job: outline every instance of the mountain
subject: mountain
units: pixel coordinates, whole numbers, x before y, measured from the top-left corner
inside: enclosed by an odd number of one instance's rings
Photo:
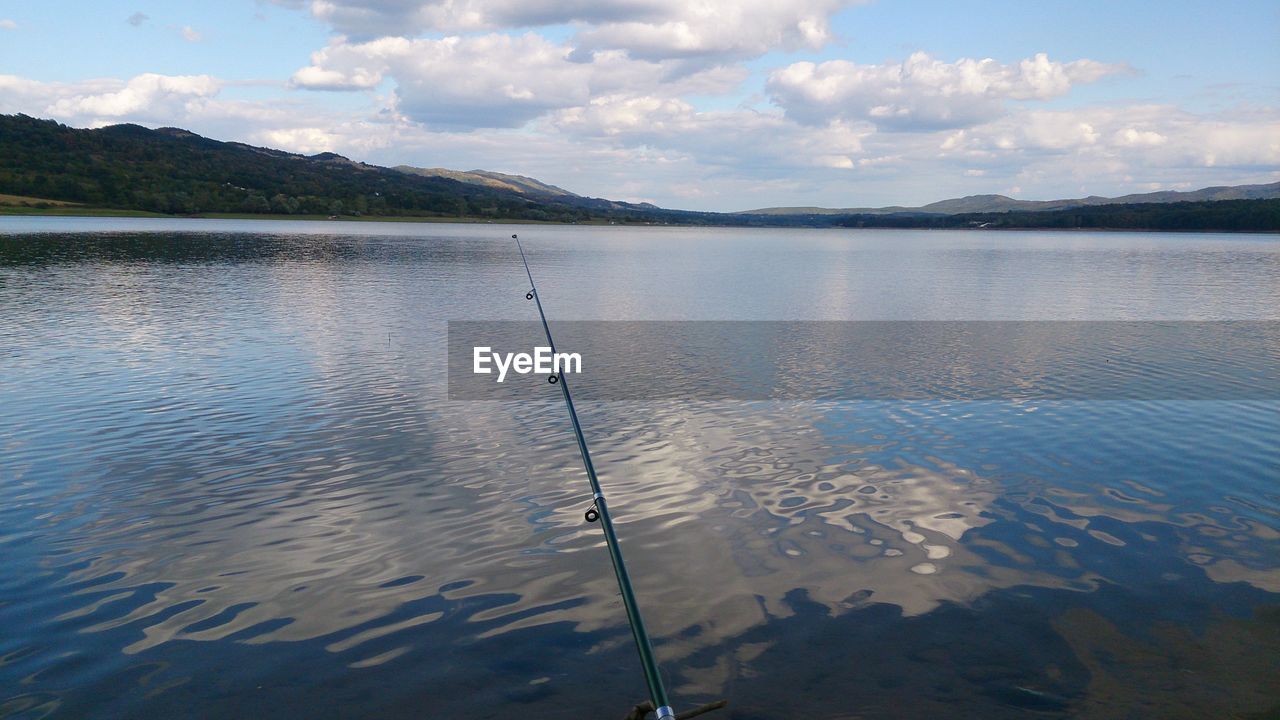
[[[530,196],[564,197],[580,198],[580,196],[558,187],[550,185],[529,177],[482,170],[458,171],[441,168],[421,168],[405,165],[400,165],[393,168],[400,172],[427,177],[442,177],[464,183],[511,191]]]
[[[1280,188],[1280,184],[1207,189],[1191,193],[1157,193],[1135,196],[1040,202],[1019,201],[998,195],[974,196],[912,208],[900,207],[865,210],[775,209],[744,214],[687,211],[581,196],[527,177],[490,172],[375,166],[328,152],[309,156],[234,142],[220,142],[177,128],[152,129],[128,124],[81,130],[23,115],[0,115],[0,214],[136,214],[140,212],[180,215],[231,213],[270,216],[348,216],[541,221],[565,223],[594,222],[695,225],[854,228],[1053,228],[1193,230],[1272,232],[1280,230],[1280,198]]]
[[[937,214],[950,215],[968,213],[1014,212],[1043,212],[1104,205],[1217,201],[1228,200],[1280,199],[1280,182],[1269,184],[1209,187],[1193,191],[1165,191],[1128,195],[1112,198],[1093,196],[1082,198],[1045,201],[1025,201],[994,194],[969,196],[940,201],[917,207],[892,206],[877,208],[777,207],[743,211],[747,215],[878,215],[901,214]]]
[[[172,214],[237,213],[435,217],[465,217],[579,222],[595,218],[625,221],[650,220],[648,207],[581,197],[531,179],[490,173],[493,183],[464,182],[447,177],[412,174],[360,162],[330,152],[308,156],[234,142],[212,140],[178,128],[148,129],[131,123],[94,129],[78,129],[23,115],[0,115],[0,195],[24,197],[76,203],[92,208]]]

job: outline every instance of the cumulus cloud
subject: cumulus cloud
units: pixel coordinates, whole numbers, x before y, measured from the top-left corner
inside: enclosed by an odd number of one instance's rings
[[[140,26],[146,22],[149,18],[149,16],[139,11],[134,13],[127,18],[126,21],[129,25],[136,27]]]
[[[181,28],[180,33],[185,41],[193,43],[200,42],[203,36],[199,31],[188,25]]]
[[[1091,194],[1110,195],[1149,191],[1153,187],[1197,187],[1280,180],[1280,112],[1272,111],[1208,117],[1165,105],[1134,105],[1078,108],[1069,110],[1023,110],[987,124],[941,135],[936,158],[920,155],[941,174],[947,166],[981,168],[991,179],[1018,185],[1028,196],[1044,198]]]
[[[396,77],[399,111],[421,122],[442,127],[517,127],[551,109],[584,103],[589,97],[590,66],[569,61],[569,50],[533,34],[516,37],[495,34],[475,37],[451,37],[438,40],[412,40],[388,37],[354,46],[340,41],[312,56],[312,65],[297,72],[291,80],[295,86],[314,89],[368,89],[378,86],[387,75]]]
[[[263,130],[254,134],[255,140],[266,146],[306,154],[335,151],[343,144],[341,135],[326,129],[314,127],[297,127],[291,128]]]
[[[311,13],[339,32],[357,37],[410,36],[433,31],[472,31],[581,22],[605,22],[616,19],[659,15],[668,3],[662,0],[321,0],[310,2]],[[295,6],[299,3],[287,0],[283,4]]]
[[[0,74],[0,113],[21,113],[53,118],[77,127],[94,127],[129,122],[152,126],[179,126],[216,139],[247,141],[299,152],[317,152],[324,150],[364,153],[395,143],[398,124],[395,118],[364,119],[287,99],[260,101],[223,99],[218,95],[228,83],[208,76],[167,76],[144,73],[129,80],[99,79],[74,82],[47,82]]]
[[[1166,136],[1152,130],[1143,130],[1132,127],[1126,127],[1114,133],[1113,142],[1118,146],[1156,146],[1165,144],[1168,140]]]
[[[1200,168],[1219,166],[1260,167],[1280,165],[1280,113],[1264,113],[1240,117],[1206,117],[1163,105],[1137,105],[1116,107],[1096,107],[1068,110],[1027,110],[985,125],[950,134],[939,146],[944,155],[978,157],[1036,156],[1041,157],[1069,155],[1116,160],[1128,165]]]
[[[309,4],[312,14],[343,34],[364,40],[388,36],[411,37],[431,32],[469,32],[568,24],[581,26],[578,43],[586,49],[624,49],[634,57],[650,59],[686,58],[725,59],[759,56],[771,50],[821,47],[831,39],[830,16],[857,0],[427,0],[315,0]],[[296,2],[277,0],[279,4],[297,6]]]
[[[165,118],[182,117],[194,104],[218,94],[222,83],[209,76],[164,76],[154,73],[146,73],[133,78],[121,87],[118,81],[110,82],[114,90],[82,92],[75,86],[56,86],[39,88],[55,95],[63,95],[46,106],[45,112],[57,118],[85,118],[102,119],[125,118]],[[28,91],[38,90],[28,85]]]
[[[1102,138],[1095,122],[1091,122],[1092,118],[1079,113],[1034,111],[1019,115],[1024,124],[1015,128],[1016,138],[1011,140],[1008,135],[1002,136],[997,143],[1001,149],[1011,149],[1021,146],[1053,151],[1069,150],[1096,145]]]
[[[17,29],[18,26],[16,22],[11,19],[0,18],[0,29],[7,30],[12,30]]]
[[[661,88],[665,95],[725,93],[737,86],[748,74],[742,67],[716,66],[690,71],[677,61],[653,62],[633,59],[621,51],[599,51],[586,58],[577,57],[572,46],[553,43],[535,33],[516,37],[498,34],[437,39],[410,39],[389,37],[355,45],[341,38],[312,56],[312,64],[296,72],[290,80],[295,87],[318,90],[369,90],[379,87],[386,79],[395,79],[397,109],[411,119],[445,128],[518,127],[551,111],[586,105],[592,98],[625,90],[631,95],[641,95]]]
[[[686,129],[696,115],[694,107],[687,102],[676,98],[616,95],[594,98],[586,105],[567,109],[559,113],[553,122],[556,126],[571,133],[607,136],[618,136],[629,133],[642,132],[649,136]]]
[[[870,126],[836,121],[819,128],[798,125],[775,112],[757,112],[743,109],[727,111],[700,112],[683,100],[659,97],[637,97],[619,94],[595,98],[586,106],[564,110],[553,116],[549,124],[567,135],[605,139],[619,147],[664,149],[677,152],[712,167],[746,169],[767,175],[786,168],[808,167],[853,168],[860,158],[863,138],[871,132]]]
[[[53,84],[0,75],[0,112],[27,112],[82,126],[124,122],[183,126],[201,134],[307,153],[334,151],[374,163],[486,168],[532,175],[579,192],[684,207],[727,209],[786,204],[856,206],[923,203],[946,197],[1018,187],[1027,198],[1138,192],[1150,184],[1200,186],[1280,180],[1280,115],[1267,109],[1210,116],[1167,106],[1098,106],[1056,110],[1040,103],[1126,68],[1084,60],[1060,63],[1042,54],[1009,64],[986,60],[940,61],[919,52],[900,64],[860,65],[843,61],[789,64],[768,75],[767,92],[731,109],[750,74],[737,58],[753,52],[752,43],[821,44],[821,23],[809,34],[718,37],[710,29],[671,34],[693,44],[642,38],[667,22],[668,7],[656,2],[643,21],[632,21],[640,6],[602,5],[617,12],[579,25],[577,35],[560,43],[532,33],[518,36],[497,33],[423,38],[388,36],[361,42],[337,36],[291,77],[293,91],[261,102],[221,97],[226,82],[207,76],[144,76]],[[354,91],[369,103],[361,110],[324,108],[331,96],[306,91]],[[632,23],[640,34],[612,39],[602,30]],[[700,98],[717,94],[733,100],[708,104]],[[405,12],[421,10],[422,3],[404,3]],[[388,2],[367,2],[385,11]]]
[[[579,41],[587,48],[622,48],[634,57],[652,59],[681,58],[710,58],[733,59],[757,57],[773,50],[818,49],[832,40],[829,19],[837,11],[851,3],[840,0],[722,0],[697,2],[678,2],[666,7],[661,15],[599,24],[579,34]]]
[[[0,113],[19,113],[51,115],[51,105],[54,101],[65,98],[105,92],[119,88],[122,83],[114,80],[92,80],[75,83],[48,83],[12,75],[0,75]]]
[[[1036,104],[1129,68],[1086,60],[1056,61],[1043,54],[1008,64],[989,60],[941,61],[919,52],[900,64],[860,65],[842,61],[791,64],[772,73],[766,88],[776,107],[703,110],[695,97],[739,91],[748,73],[739,61],[704,67],[680,57],[645,58],[633,49],[586,48],[582,40],[600,24],[561,44],[532,33],[517,37],[499,34],[423,39],[388,37],[361,43],[339,36],[293,76],[293,87],[322,90],[357,90],[375,94],[397,120],[389,146],[370,148],[374,156],[422,147],[444,155],[421,161],[446,166],[455,149],[474,148],[475,157],[457,161],[458,166],[485,166],[518,150],[542,155],[515,169],[574,187],[610,187],[600,193],[673,202],[676,191],[702,205],[730,203],[735,192],[741,205],[830,203],[834,187],[867,188],[887,202],[926,202],[947,196],[1019,187],[1031,197],[1069,196],[1085,185],[1101,195],[1133,191],[1137,184],[1197,177],[1212,185],[1233,167],[1264,174],[1280,162],[1272,158],[1277,127],[1272,120],[1213,119],[1164,108],[1093,107],[1071,111],[1036,108]],[[305,151],[352,149],[361,132],[340,132],[312,123],[297,123],[261,136],[264,143]],[[577,182],[563,175],[566,155],[596,157],[592,178],[605,178],[607,158],[614,157],[667,189],[645,191],[637,177]],[[876,205],[870,197],[847,197],[836,205]],[[791,198],[747,200],[755,194],[780,192]],[[924,198],[917,178],[934,177]],[[702,180],[719,190],[693,193]],[[500,150],[485,143],[502,137]]]
[[[1066,63],[1051,61],[1044,52],[1014,64],[1003,64],[991,59],[962,59],[949,64],[922,52],[917,52],[901,63],[862,65],[843,60],[795,63],[770,73],[766,86],[771,98],[792,117],[804,123],[822,123],[834,118],[860,118],[894,130],[932,130],[967,126],[991,120],[1003,114],[1007,100],[1042,100],[1064,95],[1075,85],[1093,82],[1103,77],[1128,70],[1125,66],[1111,65],[1085,59]]]

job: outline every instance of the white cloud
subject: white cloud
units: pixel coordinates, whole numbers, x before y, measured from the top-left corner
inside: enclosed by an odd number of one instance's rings
[[[317,90],[362,90],[376,87],[381,83],[383,75],[382,69],[370,72],[359,66],[349,72],[327,69],[316,66],[308,66],[295,72],[290,81],[294,87]]]
[[[1280,165],[1280,119],[1273,119],[1267,122],[1245,124],[1236,122],[1208,122],[1188,133],[1187,144],[1178,143],[1180,151],[1204,167],[1224,166],[1229,167],[1240,167],[1275,168]]]
[[[685,94],[716,94],[731,91],[747,77],[746,69],[734,66],[715,66],[691,71],[678,61],[655,62],[632,59],[622,51],[600,51],[580,59],[572,46],[553,43],[533,33],[517,37],[500,34],[415,40],[391,37],[353,45],[341,37],[311,57],[312,64],[296,72],[290,81],[295,87],[320,90],[370,90],[391,78],[396,82],[396,108],[410,118],[433,126],[449,128],[517,127],[554,110],[585,106],[594,98],[626,90],[631,95],[660,94],[669,98]]]
[[[1070,110],[1024,110],[985,124],[949,134],[938,134],[935,159],[922,152],[919,157],[941,173],[947,166],[978,167],[993,180],[1015,181],[1029,198],[1071,197],[1084,194],[1115,195],[1146,191],[1151,185],[1191,187],[1277,181],[1280,173],[1280,111],[1263,111],[1246,114],[1204,116],[1162,104],[1079,108]]]
[[[7,30],[12,30],[17,29],[18,25],[16,22],[11,19],[0,18],[0,29]]]
[[[180,33],[185,41],[193,43],[200,42],[202,39],[202,34],[198,31],[188,25],[181,28]]]
[[[940,146],[944,154],[967,155],[998,154],[1003,151],[1044,156],[1071,154],[1112,159],[1149,166],[1206,167],[1218,166],[1257,167],[1280,165],[1280,113],[1274,112],[1235,117],[1208,117],[1161,105],[1136,105],[1117,107],[1095,107],[1072,110],[1029,110],[949,136]]]
[[[757,57],[773,50],[819,49],[832,39],[829,17],[852,3],[842,0],[704,0],[700,2],[676,2],[666,6],[661,13],[614,22],[601,23],[580,33],[579,40],[585,47],[623,49],[633,57],[650,59],[695,58],[739,59]]]
[[[110,82],[113,90],[102,92],[77,92],[77,86],[54,86],[47,88],[54,95],[64,95],[51,101],[44,111],[57,118],[82,118],[111,119],[115,118],[160,119],[183,117],[193,104],[218,94],[222,83],[209,76],[165,76],[146,72],[126,83]]]
[[[1114,144],[1118,146],[1155,146],[1164,144],[1168,141],[1167,137],[1151,130],[1142,130],[1132,127],[1127,127],[1116,132],[1113,139]]]
[[[1074,84],[1089,83],[1108,75],[1126,71],[1126,67],[1082,60],[1065,63],[1052,61],[1043,52],[1016,64],[1002,64],[990,59],[979,60],[963,59],[948,64],[920,51],[901,63],[863,66],[842,60],[795,63],[771,73],[766,86],[771,97],[791,117],[805,123],[822,123],[834,118],[862,118],[888,129],[927,130],[968,126],[995,119],[1004,113],[1007,100],[1042,100],[1066,94]]]
[[[604,3],[591,6],[457,2],[442,4],[365,0],[312,4],[312,10],[345,31],[393,33],[364,43],[337,37],[291,78],[295,89],[376,91],[394,86],[378,103],[398,119],[393,144],[368,148],[375,154],[408,147],[411,138],[431,148],[482,147],[482,139],[518,127],[523,149],[547,148],[602,157],[611,151],[658,176],[656,168],[685,167],[684,187],[711,172],[714,184],[742,188],[767,181],[770,190],[829,193],[832,187],[875,179],[879,196],[907,186],[920,193],[917,177],[936,174],[953,178],[967,195],[1016,185],[1033,194],[1064,176],[1083,186],[1083,173],[1096,173],[1098,189],[1133,182],[1121,179],[1152,152],[1182,145],[1182,137],[1156,118],[1029,109],[1031,104],[1066,95],[1073,87],[1130,69],[1085,59],[1062,63],[1042,53],[1014,63],[964,59],[948,63],[919,52],[900,63],[860,65],[844,61],[793,64],[771,73],[766,90],[782,111],[700,110],[692,96],[725,94],[738,90],[749,74],[736,59],[777,47],[818,46],[827,41],[826,17],[843,3],[794,3],[742,13],[765,20],[742,31],[733,12],[718,4]],[[517,22],[518,17],[578,18],[578,35],[559,44],[532,33],[517,37],[503,34],[413,39],[402,36],[428,28],[489,28]],[[304,151],[352,148],[359,132],[335,132],[313,123],[296,123],[259,136],[266,142]],[[1165,164],[1228,167],[1241,156],[1240,123],[1227,120],[1219,138],[1197,137],[1197,156],[1165,157]],[[491,129],[464,143],[457,140],[478,127]],[[812,23],[789,21],[812,9]],[[492,165],[484,155],[461,165]],[[556,172],[535,167],[523,169],[538,176]],[[445,146],[425,138],[450,138]],[[1266,143],[1247,133],[1255,147]],[[783,182],[791,174],[808,179]]]
[[[1017,130],[1018,137],[1014,139],[1008,134],[1002,135],[998,146],[1002,149],[1013,149],[1017,147],[1029,147],[1041,150],[1071,150],[1097,144],[1102,137],[1093,123],[1078,113],[1036,111],[1020,115],[1024,122]]]
[[[472,31],[581,22],[598,22],[661,13],[665,3],[660,0],[427,0],[315,0],[309,4],[313,15],[334,27],[338,32],[359,37],[395,36],[411,36],[434,31]],[[294,2],[284,2],[289,5],[298,5]]]
[[[397,78],[398,109],[415,120],[440,127],[518,127],[548,110],[584,103],[589,97],[590,65],[569,61],[569,49],[532,34],[517,37],[497,34],[473,37],[451,37],[438,40],[409,40],[401,38],[385,38],[353,46],[340,41],[312,56],[313,64],[295,73],[291,81],[298,87],[325,89],[366,89],[378,86],[387,75]]]
[[[858,0],[439,0],[423,2],[412,0],[315,0],[309,4],[312,14],[342,33],[362,40],[388,36],[412,37],[431,32],[468,32],[572,24],[580,27],[579,44],[586,49],[621,49],[637,58],[654,59],[684,58],[723,59],[755,57],[772,50],[823,47],[831,38],[830,17]],[[277,0],[278,4],[296,7],[298,2]]]
[[[318,127],[301,127],[295,128],[264,130],[254,134],[254,139],[265,146],[305,154],[314,154],[322,152],[331,152],[340,147],[342,143],[341,137],[335,133]]]
[[[486,34],[427,38],[385,37],[361,43],[337,36],[291,78],[293,91],[256,101],[225,99],[227,83],[207,76],[145,76],[53,84],[0,75],[0,112],[26,112],[82,126],[124,122],[180,126],[217,139],[238,140],[309,154],[329,150],[370,162],[488,169],[525,174],[583,193],[674,206],[731,210],[772,205],[858,206],[908,204],[1017,187],[1025,198],[1137,192],[1151,186],[1234,184],[1280,180],[1280,112],[1254,109],[1209,116],[1167,106],[1118,104],[1049,110],[1039,102],[1123,69],[1090,61],[1056,62],[1042,55],[1009,64],[974,60],[942,62],[920,53],[899,64],[859,65],[841,61],[791,64],[772,73],[767,90],[779,107],[769,107],[760,95],[734,110],[702,98],[756,90],[743,63],[640,56],[638,40],[630,48],[586,47],[584,37],[607,24],[583,25],[577,39],[559,43],[537,35]],[[311,90],[355,90],[339,110],[324,107],[332,96]]]
[[[311,153],[327,150],[364,153],[389,145],[396,139],[397,119],[362,120],[290,99],[274,99],[267,101],[229,100],[218,97],[223,87],[231,83],[207,76],[166,76],[146,73],[125,81],[114,79],[99,79],[71,83],[45,82],[14,76],[0,75],[0,113],[25,113],[41,117],[50,117],[77,127],[95,127],[128,122],[152,126],[178,126],[215,139],[251,142],[293,151]]]
[[[35,115],[52,115],[51,108],[53,102],[60,99],[105,92],[117,89],[123,84],[119,81],[108,79],[83,81],[75,83],[47,83],[11,75],[0,75],[0,113],[25,113]]]
[[[634,123],[635,131],[622,130],[616,123],[597,128],[600,134],[588,134],[585,128],[548,125],[535,132],[501,130],[482,133],[431,133],[413,124],[398,127],[393,146],[371,153],[375,161],[461,168],[481,167],[532,176],[582,194],[639,202],[648,201],[669,207],[734,209],[771,204],[779,197],[801,195],[808,187],[807,171],[823,175],[850,171],[829,169],[839,152],[828,144],[839,134],[798,126],[777,114],[757,114],[756,118],[715,117],[671,118],[665,130],[645,136],[642,123]],[[731,127],[746,127],[746,134],[741,136],[727,130]]]
[[[705,166],[744,170],[765,176],[776,175],[788,168],[853,168],[862,152],[862,140],[872,131],[868,125],[837,122],[818,128],[798,125],[775,112],[764,113],[747,110],[700,112],[687,102],[669,98],[620,95],[595,98],[586,106],[564,110],[552,117],[551,126],[568,135],[583,138],[600,138],[618,147],[655,149],[676,152]]]
[[[692,105],[680,99],[646,96],[634,97],[619,95],[594,98],[586,105],[563,110],[555,120],[556,126],[575,134],[615,136],[630,132],[662,133],[672,130],[679,131],[687,126],[696,113]]]

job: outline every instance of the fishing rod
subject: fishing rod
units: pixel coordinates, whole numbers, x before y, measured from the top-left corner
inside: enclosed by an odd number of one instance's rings
[[[558,364],[553,366],[553,373],[547,381],[559,385],[570,419],[593,495],[593,506],[584,513],[588,522],[599,522],[602,528],[628,619],[648,686],[651,704],[638,704],[628,717],[640,720],[652,709],[659,720],[682,720],[724,706],[726,701],[719,701],[676,716],[670,704],[624,561],[605,498],[597,476],[563,370]],[[554,341],[528,263],[518,236],[513,234],[531,286],[526,299],[535,301],[552,357],[556,352]]]

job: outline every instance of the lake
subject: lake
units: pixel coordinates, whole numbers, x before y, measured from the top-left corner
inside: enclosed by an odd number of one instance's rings
[[[729,391],[701,392],[739,366],[700,367],[680,335],[662,331],[660,360],[599,376],[631,392],[592,400],[592,376],[573,380],[581,418],[676,710],[727,697],[723,718],[1237,718],[1280,710],[1280,244],[1276,236],[1135,233],[727,229],[0,217],[0,717],[622,718],[646,691],[599,528],[582,519],[591,499],[567,415],[554,385],[525,382],[506,400],[464,399],[451,392],[447,337],[453,322],[537,320],[512,233],[520,234],[550,322],[613,321],[692,330],[768,326],[769,332],[732,336],[733,352],[758,365]],[[1015,331],[1014,352],[931,341],[882,365],[914,372],[915,393],[861,393],[846,369],[883,344],[845,340],[847,328],[962,329],[973,323]],[[1111,378],[1123,365],[1140,383],[1039,392],[1065,375]],[[1014,393],[973,392],[975,376],[1023,386]],[[1099,345],[1060,335],[1077,327],[1110,329]],[[822,330],[821,352],[775,338]],[[1226,329],[1181,354],[1199,327]]]

